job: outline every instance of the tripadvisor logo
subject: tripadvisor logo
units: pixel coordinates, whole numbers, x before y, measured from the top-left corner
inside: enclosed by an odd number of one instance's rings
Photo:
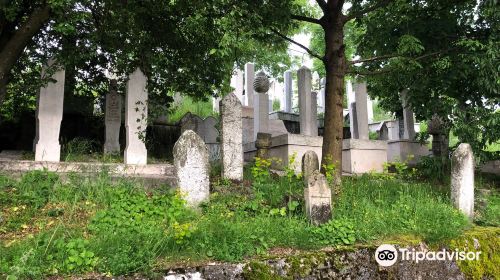
[[[391,266],[397,261],[398,257],[398,253],[396,249],[393,245],[383,244],[377,248],[377,249],[375,253],[375,258],[377,262],[380,266],[385,266],[383,267]]]
[[[381,244],[375,252],[375,259],[380,266],[388,267],[394,265],[398,259],[398,255],[400,256],[399,260],[408,261],[412,261],[416,263],[423,261],[461,261],[465,260],[469,261],[478,260],[481,253],[481,251],[473,252],[460,251],[457,249],[454,251],[447,251],[443,249],[439,251],[417,251],[414,249],[399,248],[399,250],[392,245],[386,244]]]

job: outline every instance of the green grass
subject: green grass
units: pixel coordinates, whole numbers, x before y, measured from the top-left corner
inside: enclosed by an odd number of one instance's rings
[[[190,112],[193,114],[197,115],[202,118],[205,118],[209,116],[214,116],[214,114],[211,100],[209,101],[194,101],[191,97],[184,96],[181,103],[175,107],[171,109],[169,114],[168,119],[170,123],[174,123],[180,120],[186,113]]]
[[[385,179],[369,176],[345,178],[341,194],[335,198],[334,219],[321,227],[311,226],[304,215],[302,179],[297,177],[289,170],[281,178],[270,174],[266,162],[245,171],[247,179],[242,186],[213,176],[213,190],[210,200],[197,211],[187,210],[180,195],[165,187],[158,190],[145,192],[143,188],[129,181],[111,182],[106,173],[96,174],[94,178],[86,179],[73,175],[63,182],[56,174],[40,171],[28,173],[20,181],[0,176],[0,277],[11,275],[20,278],[44,278],[51,275],[75,275],[93,272],[121,275],[136,272],[146,273],[173,263],[213,260],[235,262],[251,256],[265,255],[273,248],[319,249],[324,246],[344,246],[359,242],[366,243],[399,235],[412,235],[427,241],[438,242],[459,236],[470,225],[460,213],[451,207],[446,194],[435,191],[429,184],[405,182],[399,179]],[[494,213],[499,208],[491,208],[483,217],[484,222],[497,218]]]

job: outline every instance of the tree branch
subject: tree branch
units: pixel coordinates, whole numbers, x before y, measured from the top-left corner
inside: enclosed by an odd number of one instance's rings
[[[294,44],[303,49],[310,55],[322,61],[324,60],[324,58],[315,53],[311,50],[305,46],[284,35],[277,30],[273,28],[270,30],[278,36],[289,42]]]
[[[368,62],[386,59],[398,57],[411,59],[414,60],[420,60],[429,57],[437,55],[446,53],[455,49],[445,49],[447,50],[442,50],[430,53],[425,54],[414,58],[412,57],[407,57],[396,54],[389,55],[385,55],[377,56],[365,59],[361,59],[350,61],[349,60],[348,64],[355,64],[364,62]]]
[[[325,15],[327,12],[327,4],[325,0],[316,0],[317,3],[323,11]]]
[[[360,59],[347,62],[350,64],[355,64],[364,62],[368,62],[373,61],[386,59],[391,58],[397,57],[401,56],[396,54],[397,55],[392,54],[394,55],[387,55],[377,56],[365,59]]]
[[[292,19],[302,21],[311,23],[321,25],[321,23],[319,19],[317,19],[305,16],[297,15],[291,15],[291,17]]]
[[[345,20],[346,22],[352,19],[361,17],[362,16],[375,10],[386,6],[394,0],[382,0],[378,2],[369,7],[367,7],[364,9],[357,12],[354,12],[354,11],[348,14],[345,18]]]

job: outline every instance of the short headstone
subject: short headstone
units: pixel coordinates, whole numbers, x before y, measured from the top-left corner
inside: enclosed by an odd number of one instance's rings
[[[125,125],[126,127],[126,146],[124,154],[124,160],[125,164],[134,164],[143,165],[147,164],[147,150],[145,144],[146,130],[147,126],[148,108],[147,106],[148,94],[146,87],[147,83],[147,79],[140,69],[138,67],[129,77],[127,84],[126,91]]]
[[[468,217],[472,219],[474,212],[474,158],[471,146],[467,143],[461,143],[455,151],[453,152],[451,166],[451,199],[453,206],[463,212]]]
[[[332,195],[331,190],[328,186],[327,182],[326,177],[317,170],[312,173],[309,177],[307,183],[307,187],[304,192],[305,200],[306,214],[312,224],[317,225],[327,223],[331,219],[332,215],[331,203]]]
[[[59,141],[60,128],[63,115],[64,89],[65,79],[65,69],[59,69],[50,78],[56,81],[50,81],[46,86],[41,88],[38,94],[36,116],[36,128],[35,161],[44,161],[59,162],[61,147]],[[56,62],[53,60],[49,60],[48,65],[51,66]],[[47,68],[42,71],[42,77],[45,77]]]
[[[269,149],[271,145],[271,136],[273,136],[269,133],[264,133],[260,132],[257,134],[257,138],[255,142],[255,146],[257,150],[256,153],[256,157],[263,159],[268,159],[269,157]]]
[[[198,134],[190,130],[185,130],[175,144],[173,150],[175,177],[176,175],[177,186],[185,197],[188,205],[192,207],[196,207],[202,202],[208,200],[209,196],[209,174],[210,170],[208,150],[204,142]]]
[[[302,175],[305,182],[307,183],[308,179],[313,173],[315,171],[319,170],[319,160],[317,154],[313,151],[309,150],[303,155],[302,160]]]
[[[224,99],[220,102],[221,114],[221,142],[222,162],[223,166],[222,171],[222,177],[225,178],[239,181],[243,180],[243,146],[242,111],[242,107],[241,103],[235,95],[232,93],[223,98]]]
[[[104,153],[120,153],[120,147],[119,138],[121,122],[122,106],[122,100],[121,95],[118,94],[116,88],[116,80],[112,80],[110,83],[110,92],[106,96],[105,126],[105,138]]]

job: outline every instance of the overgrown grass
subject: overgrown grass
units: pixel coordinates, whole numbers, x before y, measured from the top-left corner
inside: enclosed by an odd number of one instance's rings
[[[373,177],[345,178],[341,194],[335,200],[333,221],[320,227],[310,225],[303,213],[303,181],[288,168],[282,177],[271,174],[269,170],[270,162],[262,160],[245,172],[247,178],[242,185],[214,177],[213,191],[209,202],[201,206],[200,211],[193,211],[185,207],[180,195],[165,188],[149,192],[130,181],[111,182],[106,173],[96,174],[94,178],[85,179],[74,175],[63,181],[55,174],[41,171],[29,172],[19,181],[0,176],[0,275],[22,278],[42,278],[52,275],[84,274],[92,271],[116,275],[138,272],[145,273],[169,263],[209,260],[240,261],[247,257],[266,254],[270,249],[277,247],[290,247],[302,249],[317,249],[323,246],[352,245],[355,240],[363,242],[405,234],[415,235],[425,240],[436,242],[458,236],[469,224],[463,216],[451,207],[446,194],[435,191],[429,184],[404,182],[398,179],[385,179]]]

